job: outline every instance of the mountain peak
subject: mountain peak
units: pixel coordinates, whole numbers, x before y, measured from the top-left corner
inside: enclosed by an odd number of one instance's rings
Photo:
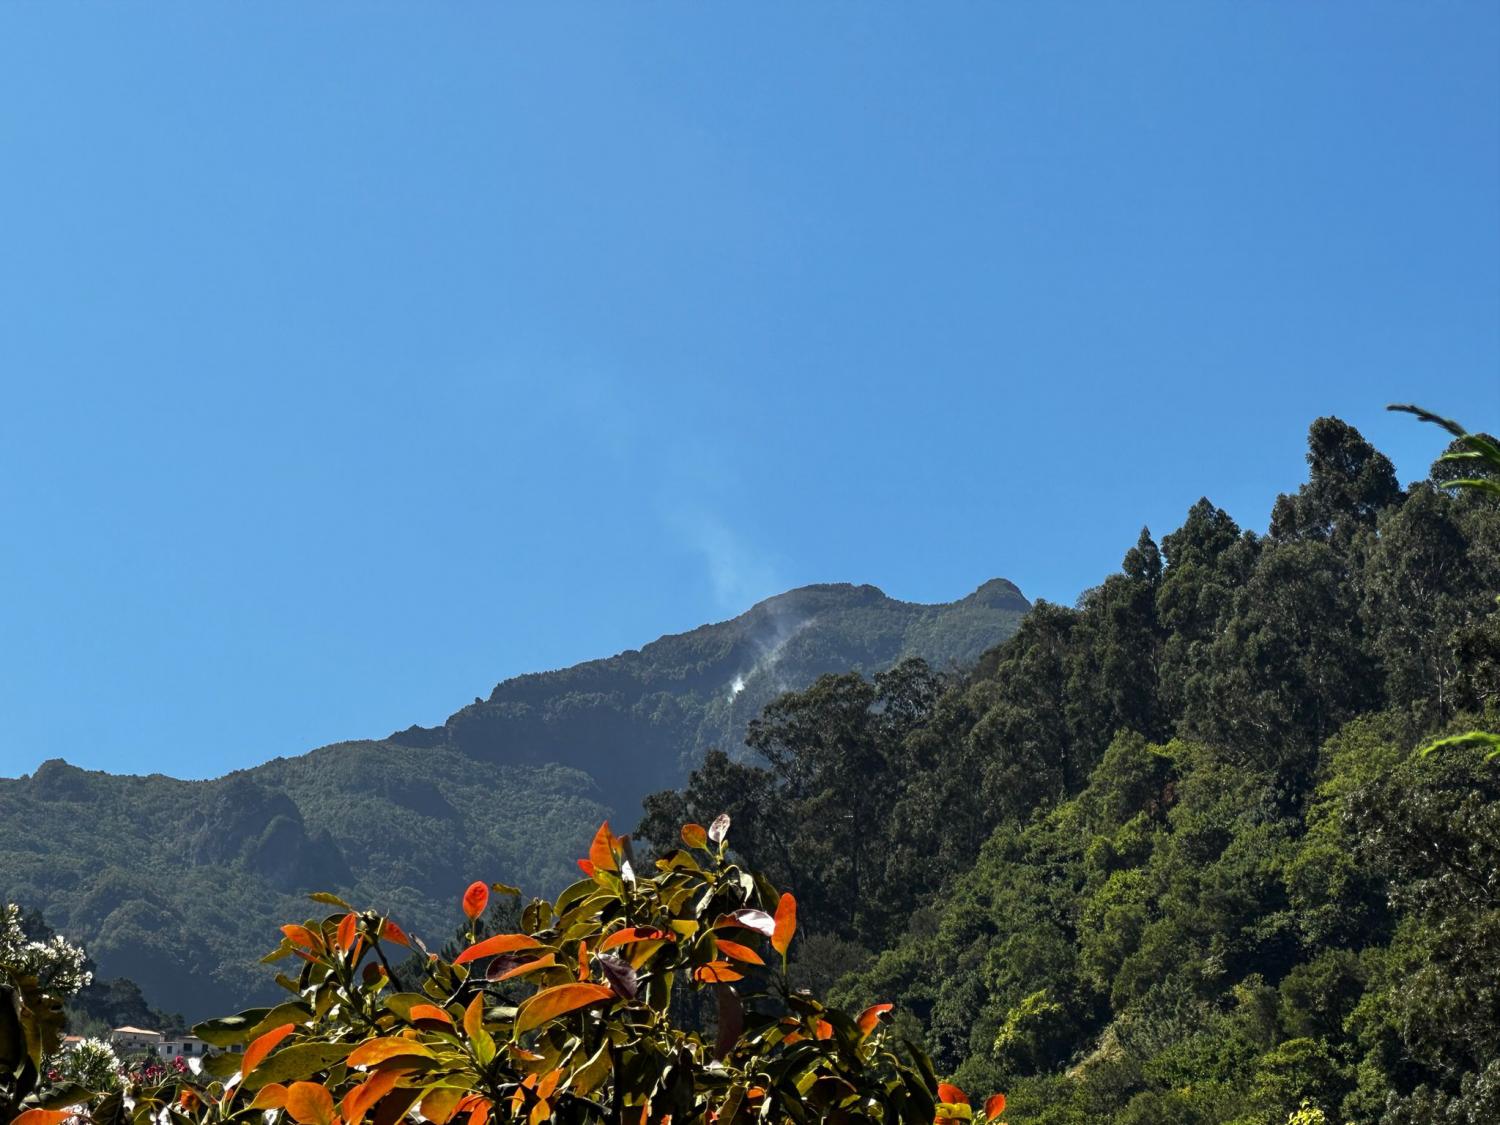
[[[1025,613],[1030,607],[1030,603],[1015,584],[1004,578],[993,578],[983,583],[974,591],[961,600],[960,604],[979,605],[1002,610],[1012,610]]]

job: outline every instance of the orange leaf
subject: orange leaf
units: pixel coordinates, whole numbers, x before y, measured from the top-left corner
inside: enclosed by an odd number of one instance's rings
[[[399,1068],[374,1072],[365,1082],[355,1087],[346,1095],[341,1104],[342,1115],[346,1125],[359,1125],[366,1113],[383,1097],[392,1090],[402,1074]]]
[[[408,1019],[413,1022],[423,1019],[437,1020],[452,1026],[453,1022],[451,1016],[443,1009],[431,1004],[416,1004],[409,1010]]]
[[[73,1115],[67,1110],[58,1111],[39,1109],[31,1109],[20,1114],[12,1120],[11,1125],[58,1125]]]
[[[563,1072],[559,1069],[553,1069],[539,1083],[536,1090],[538,1096],[544,1099],[549,1098],[555,1090]]]
[[[489,1119],[493,1103],[486,1099],[480,1099],[469,1111],[467,1125],[485,1125]]]
[[[560,968],[554,954],[549,953],[544,956],[517,966],[500,975],[496,980],[506,980],[545,968]]]
[[[380,935],[383,940],[387,940],[410,948],[410,940],[401,928],[393,921],[387,919],[383,921]]]
[[[772,948],[785,957],[796,929],[796,899],[789,893],[782,893],[774,915],[774,928],[771,937]]]
[[[589,960],[587,942],[581,940],[579,944],[578,953],[578,979],[581,981],[587,981],[589,977]]]
[[[715,941],[719,952],[740,961],[756,965],[764,965],[764,959],[752,949],[726,939],[719,938]]]
[[[281,932],[295,944],[306,949],[316,949],[321,948],[322,942],[311,930],[304,926],[293,924],[281,926]]]
[[[380,1063],[394,1057],[411,1055],[429,1058],[433,1057],[432,1051],[425,1045],[414,1040],[401,1038],[381,1038],[369,1040],[355,1048],[348,1057],[348,1065],[352,1067],[366,1067]]]
[[[465,914],[471,921],[483,914],[488,904],[489,896],[489,890],[486,884],[481,881],[475,881],[467,888],[462,897],[462,907]]]
[[[295,1030],[295,1024],[288,1023],[275,1028],[258,1037],[247,1047],[240,1066],[241,1080],[249,1076],[271,1051],[283,1040]]]
[[[615,855],[618,850],[618,840],[611,831],[607,819],[597,831],[590,848],[589,859],[596,871],[617,871],[619,866]]]
[[[893,1004],[889,1003],[875,1004],[864,1010],[858,1018],[857,1023],[862,1036],[868,1036],[880,1022],[882,1016],[893,1009]]]
[[[696,968],[693,973],[693,977],[701,982],[718,983],[725,983],[742,980],[744,975],[734,969],[726,960],[714,960]]]
[[[342,918],[337,928],[336,939],[338,947],[342,950],[348,950],[353,946],[357,934],[358,916],[351,911]]]
[[[286,1111],[293,1119],[306,1125],[331,1125],[334,1117],[334,1104],[332,1096],[322,1085],[311,1082],[296,1082],[289,1087],[287,1094]]]
[[[816,1038],[820,1040],[832,1039],[834,1032],[834,1027],[827,1021],[819,1018],[816,1029]]]
[[[998,1093],[991,1096],[985,1103],[985,1118],[987,1122],[992,1121],[1002,1113],[1006,1106],[1006,1096],[1002,1093]]]
[[[969,1104],[968,1096],[959,1088],[949,1083],[939,1082],[937,1092],[939,1101],[948,1104]]]
[[[681,838],[689,847],[706,850],[708,846],[707,830],[701,825],[694,823],[690,823],[683,826],[681,830]]]
[[[647,927],[627,927],[620,930],[615,931],[607,936],[599,943],[598,952],[604,952],[623,944],[634,942],[665,939],[669,937],[665,932],[658,929]]]
[[[288,1091],[285,1085],[277,1083],[270,1083],[260,1089],[247,1108],[252,1109],[285,1109]]]
[[[579,868],[588,877],[592,878],[597,874],[594,863],[587,859],[580,859],[576,861]]]
[[[616,994],[607,986],[585,983],[576,983],[556,986],[542,990],[527,999],[518,1008],[514,1028],[517,1035],[536,1027],[558,1016],[598,1003],[614,999]]]
[[[453,964],[464,964],[483,957],[504,953],[543,948],[541,944],[530,936],[517,934],[502,934],[486,939],[471,946],[458,955]]]
[[[462,1090],[446,1087],[440,1087],[427,1093],[420,1103],[421,1114],[433,1125],[445,1125],[453,1115],[465,1094]]]

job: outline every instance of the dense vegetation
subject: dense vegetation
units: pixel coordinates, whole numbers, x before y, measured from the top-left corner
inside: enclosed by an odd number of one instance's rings
[[[740,617],[576,668],[509,680],[437,729],[413,728],[386,741],[343,743],[204,783],[88,772],[55,760],[19,780],[0,779],[0,896],[42,913],[50,925],[83,942],[104,973],[137,981],[153,1001],[194,1018],[247,1004],[271,987],[256,963],[277,923],[299,909],[303,891],[327,888],[407,917],[433,917],[462,885],[464,873],[483,870],[550,894],[568,883],[578,836],[613,813],[633,817],[642,793],[684,779],[683,759],[717,738],[734,739],[761,703],[786,687],[803,687],[829,669],[879,670],[914,652],[941,664],[969,660],[1013,632],[1027,604],[1011,584],[996,580],[954,604],[922,606],[894,601],[870,586],[813,586],[770,599]]]
[[[88,1072],[97,1083],[86,1087],[75,1072],[94,1048],[60,1052],[58,1005],[82,980],[82,952],[63,943],[40,952],[12,926],[12,942],[0,944],[0,1119],[20,1125],[63,1125],[82,1116],[96,1125],[225,1125],[288,1121],[302,1125],[394,1125],[413,1116],[432,1125],[520,1122],[571,1125],[712,1121],[723,1124],[830,1122],[871,1125],[975,1120],[964,1091],[937,1079],[927,1058],[891,1032],[888,1003],[851,1016],[787,986],[787,960],[797,928],[797,901],[728,858],[729,818],[721,814],[711,826],[682,825],[679,845],[638,875],[629,841],[600,826],[577,881],[552,902],[536,898],[516,916],[514,931],[491,932],[485,921],[492,891],[517,896],[516,888],[474,882],[460,899],[468,921],[460,951],[433,955],[391,919],[321,892],[312,897],[335,912],[282,927],[283,941],[266,960],[291,966],[276,978],[289,995],[279,1004],[205,1022],[194,1029],[212,1044],[243,1048],[205,1059],[202,1072]],[[995,1122],[1006,1106],[1003,1093],[985,1101],[982,1121]],[[404,949],[417,954],[397,969],[391,955]]]
[[[1403,1123],[1500,1121],[1500,768],[1463,742],[1426,757],[1412,752],[1435,733],[1500,729],[1500,497],[1442,486],[1474,465],[1440,462],[1431,480],[1400,488],[1389,461],[1342,421],[1322,418],[1310,428],[1308,482],[1276,502],[1266,536],[1249,533],[1205,499],[1160,543],[1144,531],[1116,573],[1070,608],[1039,603],[1016,635],[963,674],[937,674],[916,661],[872,678],[838,674],[776,701],[748,731],[761,763],[710,753],[684,789],[651,797],[641,834],[665,844],[676,822],[729,809],[744,859],[797,892],[808,937],[796,970],[849,1004],[895,1000],[898,1021],[960,1085],[1010,1090],[1014,1121],[1255,1124],[1302,1120]]]

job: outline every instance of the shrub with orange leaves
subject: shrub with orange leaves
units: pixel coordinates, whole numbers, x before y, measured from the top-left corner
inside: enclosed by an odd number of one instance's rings
[[[787,955],[796,927],[795,900],[729,858],[727,816],[708,827],[685,826],[682,847],[658,859],[651,873],[637,872],[629,841],[602,825],[580,867],[586,875],[551,902],[535,899],[522,913],[521,931],[474,940],[450,961],[431,952],[388,919],[321,893],[314,900],[336,908],[329,916],[283,927],[283,942],[266,960],[293,963],[276,978],[291,994],[281,1004],[198,1025],[195,1032],[216,1046],[244,1048],[206,1060],[203,1075],[102,1104],[93,1115],[98,1125],[230,1125],[394,1125],[417,1117],[434,1125],[708,1122],[721,1125],[761,1122],[920,1123],[976,1120],[963,1092],[938,1081],[927,1058],[909,1044],[892,1042],[888,1003],[848,1016],[786,986]],[[712,995],[717,1014],[712,1030],[681,1026],[672,1020],[673,991],[687,989]],[[419,953],[420,981],[400,981],[391,945]],[[473,883],[460,904],[471,925],[489,897],[485,883]],[[1005,1105],[999,1094],[986,1105],[982,1120],[994,1121]]]

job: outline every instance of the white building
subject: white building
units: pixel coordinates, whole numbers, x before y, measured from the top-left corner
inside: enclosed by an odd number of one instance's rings
[[[165,1059],[180,1057],[190,1060],[200,1058],[209,1052],[209,1045],[199,1038],[185,1033],[169,1037],[160,1031],[129,1026],[112,1029],[110,1041],[120,1053],[151,1052]]]

